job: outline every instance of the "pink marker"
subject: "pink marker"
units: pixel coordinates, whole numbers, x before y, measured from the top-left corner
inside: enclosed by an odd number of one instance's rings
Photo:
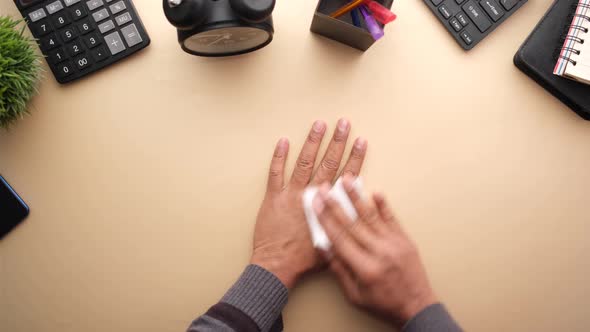
[[[397,16],[391,11],[388,8],[373,0],[366,3],[366,5],[372,13],[374,18],[378,21],[384,25],[389,23],[395,20]]]

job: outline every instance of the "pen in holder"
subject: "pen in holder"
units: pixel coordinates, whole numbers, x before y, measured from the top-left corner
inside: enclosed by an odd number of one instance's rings
[[[392,21],[397,17],[389,10],[393,4],[393,0],[380,0],[376,1],[364,0],[320,0],[316,8],[311,26],[311,31],[318,34],[345,44],[365,52],[374,42],[382,36],[383,25]],[[357,21],[357,17],[362,19]]]

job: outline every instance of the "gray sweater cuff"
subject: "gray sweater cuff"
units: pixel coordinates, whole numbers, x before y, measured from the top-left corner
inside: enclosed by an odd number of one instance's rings
[[[262,332],[269,331],[273,324],[279,317],[288,300],[288,290],[277,277],[270,272],[259,266],[255,265],[249,265],[242,274],[238,280],[224,296],[221,301],[237,308],[253,319]]]
[[[461,332],[463,331],[450,315],[443,305],[439,303],[431,305],[424,309],[404,325],[402,332]]]

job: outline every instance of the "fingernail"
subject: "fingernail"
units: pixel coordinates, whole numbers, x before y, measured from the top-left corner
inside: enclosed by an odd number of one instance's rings
[[[318,215],[322,213],[324,209],[325,205],[325,204],[322,198],[319,195],[315,197],[312,203],[312,207],[313,207],[315,213]]]
[[[285,152],[288,146],[288,139],[286,138],[282,138],[278,141],[277,146],[278,153],[279,152]]]
[[[340,119],[338,122],[338,130],[341,132],[346,132],[349,128],[349,124],[348,120],[344,119]]]
[[[355,144],[355,148],[360,149],[364,149],[366,146],[367,142],[364,138],[360,137],[356,139]]]
[[[351,175],[347,174],[346,174],[343,179],[343,185],[344,189],[348,192],[351,192],[353,189],[353,183],[354,179]]]
[[[318,192],[324,201],[328,199],[329,199],[330,184],[325,183],[321,185]]]
[[[315,121],[313,125],[313,130],[318,133],[324,132],[323,131],[325,127],[325,124],[321,121],[317,120],[319,121]]]

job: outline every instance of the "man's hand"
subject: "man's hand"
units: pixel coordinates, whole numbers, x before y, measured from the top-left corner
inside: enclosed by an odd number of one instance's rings
[[[319,185],[323,183],[334,181],[341,163],[350,130],[350,123],[342,118],[338,124],[327,150],[315,174],[312,174],[321,143],[326,131],[326,123],[319,121],[315,122],[300,153],[292,177],[286,184],[284,180],[284,170],[290,143],[284,138],[277,143],[271,163],[266,195],[258,214],[254,237],[254,247],[251,263],[263,267],[279,278],[288,289],[292,288],[301,275],[317,266],[321,260],[313,246],[302,206],[302,194],[306,186],[310,184]],[[358,176],[363,163],[367,147],[367,142],[359,137],[355,142],[348,160],[343,169],[343,174]]]
[[[313,205],[320,221],[332,243],[330,267],[337,277],[347,297],[351,302],[380,316],[400,327],[426,307],[437,302],[430,285],[416,247],[404,232],[392,213],[383,196],[376,193],[369,202],[360,197],[352,187],[353,178],[346,176],[343,182],[345,188],[359,215],[359,219],[355,224],[350,220],[336,201],[327,195],[331,185],[323,184],[319,194]]]

